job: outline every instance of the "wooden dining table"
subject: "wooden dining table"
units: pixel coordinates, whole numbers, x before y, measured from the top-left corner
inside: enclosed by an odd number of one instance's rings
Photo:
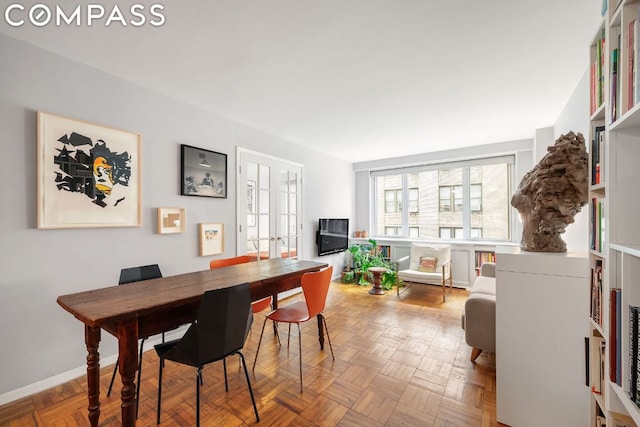
[[[102,329],[117,337],[119,356],[119,372],[122,379],[121,412],[122,426],[134,426],[136,422],[136,400],[134,379],[138,366],[137,346],[139,337],[150,336],[192,322],[204,292],[249,282],[253,301],[274,295],[273,302],[277,308],[277,294],[300,286],[301,277],[305,273],[320,270],[328,265],[324,263],[292,259],[273,258],[209,270],[194,272],[97,289],[60,296],[56,299],[60,306],[84,323],[84,335],[87,351],[88,417],[92,426],[97,426],[100,414],[100,394],[99,387],[100,365],[98,348]],[[320,347],[324,345],[322,322],[318,317]]]

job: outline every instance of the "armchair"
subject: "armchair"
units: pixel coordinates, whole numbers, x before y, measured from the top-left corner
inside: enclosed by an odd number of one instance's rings
[[[443,302],[446,302],[446,285],[447,281],[451,292],[452,286],[451,261],[451,250],[449,245],[440,245],[420,244],[414,243],[411,247],[410,255],[396,260],[397,278],[404,280],[404,288],[402,292],[410,287],[412,283],[420,283],[441,285],[443,293]],[[401,294],[400,283],[397,287],[397,296]]]

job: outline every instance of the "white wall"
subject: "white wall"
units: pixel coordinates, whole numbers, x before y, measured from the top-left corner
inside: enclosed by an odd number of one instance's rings
[[[585,139],[587,150],[589,150],[589,139],[590,135],[589,124],[589,72],[586,70],[553,127],[554,141],[562,135],[572,131],[575,133],[582,133]],[[582,209],[574,218],[575,222],[567,226],[565,234],[561,237],[566,242],[568,251],[588,251],[589,247],[589,219],[588,204],[582,208]]]
[[[4,344],[0,365],[0,396],[15,395],[16,391],[84,366],[86,362],[82,324],[56,304],[59,295],[117,284],[120,268],[158,262],[165,276],[208,268],[208,259],[197,256],[197,223],[202,222],[222,222],[226,225],[225,256],[235,255],[235,249],[235,147],[240,146],[304,164],[303,244],[302,258],[316,259],[315,234],[318,217],[355,217],[354,174],[350,164],[235,123],[198,108],[177,101],[110,75],[0,34],[0,55],[3,59],[0,75],[0,133],[3,165],[0,169],[2,207],[0,212],[0,341]],[[37,109],[108,125],[142,134],[143,188],[142,192],[143,226],[134,228],[36,230],[36,113]],[[183,143],[225,153],[228,157],[228,200],[179,196],[179,147]],[[187,227],[184,234],[160,235],[155,233],[155,207],[186,207]],[[115,340],[104,332],[100,352],[103,357],[116,354]],[[323,257],[322,260],[342,266],[338,257]]]

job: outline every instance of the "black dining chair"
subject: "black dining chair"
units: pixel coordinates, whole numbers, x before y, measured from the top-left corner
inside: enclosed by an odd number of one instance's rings
[[[160,359],[159,368],[157,414],[157,424],[160,424],[162,387],[163,361],[169,360],[197,368],[196,377],[196,425],[200,426],[200,388],[202,384],[202,371],[205,365],[224,359],[232,354],[238,354],[242,363],[257,422],[260,420],[251,385],[245,359],[242,350],[253,320],[253,313],[251,307],[251,296],[248,282],[240,285],[205,292],[196,315],[196,319],[190,326],[182,338],[165,343],[156,345],[155,349]],[[228,389],[225,365],[225,388]]]
[[[123,285],[136,282],[163,277],[158,264],[148,265],[121,269],[119,281],[119,285]],[[138,416],[139,396],[142,365],[142,361],[144,342],[149,337],[142,337],[140,342],[138,372],[136,387],[136,419]],[[115,378],[118,370],[119,362],[119,358],[118,356],[113,372],[106,397],[110,396]],[[162,334],[162,342],[165,342],[164,331]]]

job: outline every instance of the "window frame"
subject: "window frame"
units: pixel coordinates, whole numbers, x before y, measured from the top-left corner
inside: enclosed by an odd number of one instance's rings
[[[376,197],[377,191],[377,183],[376,178],[393,175],[400,175],[402,184],[402,198],[409,200],[408,174],[458,168],[463,168],[463,178],[462,189],[467,196],[463,199],[462,210],[453,210],[457,207],[452,193],[450,199],[452,210],[444,212],[461,212],[463,216],[463,238],[455,240],[469,241],[477,241],[514,242],[516,234],[515,213],[512,207],[508,205],[508,237],[504,239],[488,238],[484,237],[484,232],[480,230],[481,237],[471,237],[471,214],[483,213],[484,209],[482,198],[485,193],[481,183],[470,183],[470,168],[476,166],[482,166],[506,164],[508,169],[507,195],[512,195],[515,184],[516,158],[515,154],[484,157],[458,161],[438,162],[405,167],[371,170],[369,171],[370,189],[370,209],[371,213],[370,222],[370,230],[374,230],[372,236],[378,238],[386,238],[391,237],[409,239],[417,239],[410,235],[409,229],[412,225],[409,221],[409,209],[399,211],[394,213],[401,214],[402,230],[400,235],[389,236],[376,233],[377,225],[377,206],[379,202]],[[471,193],[470,188],[475,185],[480,185],[480,210],[471,209]],[[440,204],[440,192],[438,192],[438,200],[435,212],[442,212]],[[420,240],[441,240],[439,237],[419,237]],[[419,187],[418,192],[418,205],[420,205]],[[453,190],[455,184],[449,186]],[[437,188],[448,187],[444,185]],[[453,238],[443,240],[454,240]]]

